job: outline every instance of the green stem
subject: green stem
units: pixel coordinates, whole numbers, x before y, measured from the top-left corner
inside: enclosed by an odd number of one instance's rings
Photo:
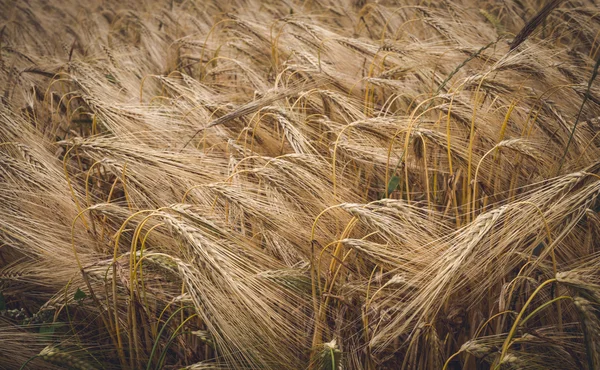
[[[336,370],[335,360],[335,356],[334,353],[333,348],[330,348],[330,353],[332,365],[332,370]]]
[[[558,297],[553,299],[547,302],[535,309],[535,310],[522,320],[521,325],[522,326],[531,318],[539,312],[553,303],[557,302],[557,301],[565,299],[569,299],[572,300],[573,298],[569,296],[560,296]]]
[[[188,321],[197,316],[197,314],[193,314],[193,315],[189,317],[178,326],[175,331],[171,336],[171,337],[163,349],[161,354],[159,358],[158,365],[155,369],[159,370],[163,368],[163,363],[165,359],[167,352],[168,349],[172,343],[179,335],[187,333],[188,332],[179,332],[179,331]]]
[[[146,370],[150,370],[151,366],[152,360],[156,351],[162,334],[166,328],[168,323],[182,310],[186,308],[190,308],[189,306],[185,306],[179,308],[169,316],[170,317],[166,320],[158,334],[157,337],[154,342],[148,361],[146,368]]]
[[[31,357],[20,367],[20,369],[18,370],[23,370],[25,369],[27,364],[38,357],[39,357],[39,355],[35,355]]]

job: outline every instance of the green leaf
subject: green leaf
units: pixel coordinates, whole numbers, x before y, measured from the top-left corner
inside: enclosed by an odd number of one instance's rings
[[[45,323],[40,326],[39,331],[40,334],[45,337],[48,338],[52,337],[55,332],[56,329],[60,328],[63,324],[59,322],[55,322],[53,323]]]
[[[39,330],[40,334],[45,334],[50,335],[54,333],[55,329],[54,325],[52,324],[45,324],[41,326]]]
[[[105,76],[109,82],[115,84],[117,83],[117,79],[111,74],[105,74]]]
[[[388,183],[387,190],[387,195],[385,196],[389,197],[397,188],[400,182],[400,177],[393,175],[390,179]]]
[[[87,296],[82,290],[78,288],[74,295],[74,299],[77,301],[80,301],[87,297]]]
[[[1,291],[0,293],[0,311],[2,311],[6,310],[6,304],[5,299]]]

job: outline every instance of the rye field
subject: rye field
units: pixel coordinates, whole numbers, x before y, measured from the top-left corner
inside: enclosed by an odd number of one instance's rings
[[[600,369],[600,81],[595,81],[600,63],[600,4],[595,0],[155,0],[0,0],[0,369],[166,369],[401,370]]]

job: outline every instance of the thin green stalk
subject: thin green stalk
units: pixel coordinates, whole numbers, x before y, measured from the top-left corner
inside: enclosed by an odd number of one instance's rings
[[[163,349],[158,362],[156,369],[159,370],[163,368],[163,363],[165,359],[167,352],[168,349],[172,343],[179,335],[187,333],[185,332],[179,332],[188,321],[198,316],[197,314],[193,314],[182,322],[176,329],[167,343]]]
[[[150,370],[152,361],[153,358],[158,346],[160,338],[162,334],[166,328],[168,324],[180,311],[186,308],[192,308],[189,306],[184,306],[186,307],[181,307],[176,310],[169,317],[165,322],[162,327],[157,336],[155,340],[150,354],[146,368],[146,370]]]
[[[537,308],[521,321],[521,326],[523,326],[528,320],[547,307],[556,302],[564,299],[568,299],[573,300],[573,298],[569,296],[559,296],[543,304]]]
[[[35,355],[31,357],[24,363],[23,364],[19,369],[19,370],[23,370],[25,369],[27,364],[38,357],[39,357],[39,355]]]

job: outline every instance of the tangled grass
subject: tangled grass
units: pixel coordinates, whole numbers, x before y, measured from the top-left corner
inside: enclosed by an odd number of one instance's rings
[[[0,0],[0,368],[153,369],[380,369],[600,369],[600,90],[594,82],[600,59],[600,18],[595,1],[486,0],[428,1],[240,0],[98,1]]]

